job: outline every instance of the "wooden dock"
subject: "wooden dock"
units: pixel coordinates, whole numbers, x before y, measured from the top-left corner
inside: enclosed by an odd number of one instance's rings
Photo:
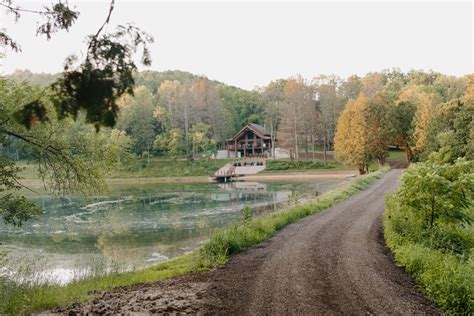
[[[223,167],[214,173],[211,177],[212,180],[218,182],[225,183],[234,181],[237,177],[243,177],[246,175],[251,175],[256,174],[261,171],[265,169],[265,159],[243,159],[238,161],[227,164]]]

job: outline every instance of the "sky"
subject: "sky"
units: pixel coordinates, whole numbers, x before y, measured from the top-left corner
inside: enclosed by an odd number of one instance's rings
[[[113,31],[116,25],[133,22],[154,37],[155,43],[151,46],[153,63],[151,67],[139,69],[160,70],[182,70],[201,75],[246,89],[264,86],[272,80],[289,77],[299,74],[308,79],[320,74],[333,74],[345,77],[354,74],[360,75],[393,67],[406,71],[413,69],[432,70],[458,76],[474,72],[473,14],[474,6],[472,1],[457,2],[368,1],[325,2],[321,1],[286,2],[263,1],[257,2],[243,1],[239,2],[222,0],[218,2],[182,1],[131,1],[117,0],[108,31]],[[43,37],[35,37],[36,18],[32,15],[24,13],[18,24],[0,8],[0,27],[21,44],[22,53],[4,52],[6,56],[0,63],[0,73],[7,74],[17,69],[29,69],[35,72],[60,72],[67,56],[85,49],[85,37],[97,31],[107,15],[108,2],[104,1],[68,1],[82,13],[69,33],[61,32],[48,41]],[[38,9],[52,0],[16,2],[25,8]]]

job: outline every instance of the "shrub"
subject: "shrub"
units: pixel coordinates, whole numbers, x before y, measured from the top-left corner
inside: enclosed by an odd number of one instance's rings
[[[388,247],[393,251],[396,262],[412,274],[423,287],[427,295],[431,298],[444,310],[453,313],[474,314],[474,261],[472,256],[474,252],[474,228],[469,225],[472,220],[472,204],[474,186],[473,169],[473,161],[458,160],[455,164],[438,164],[431,162],[420,163],[409,168],[401,178],[401,188],[395,193],[386,199],[386,210],[384,216],[384,231]]]

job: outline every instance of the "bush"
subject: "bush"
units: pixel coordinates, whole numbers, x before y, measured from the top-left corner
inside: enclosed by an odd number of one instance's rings
[[[396,262],[412,274],[423,287],[426,294],[438,304],[440,308],[452,313],[473,314],[474,309],[474,228],[469,225],[472,220],[472,209],[474,185],[473,170],[473,162],[459,160],[453,164],[436,164],[431,162],[421,163],[410,167],[401,178],[401,188],[395,193],[386,199],[386,210],[384,216],[384,231],[388,247],[393,251]]]

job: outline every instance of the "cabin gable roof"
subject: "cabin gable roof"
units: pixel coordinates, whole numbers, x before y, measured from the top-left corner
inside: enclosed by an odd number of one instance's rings
[[[233,138],[228,141],[234,141],[238,139],[245,131],[250,130],[256,134],[259,138],[266,139],[270,138],[270,133],[262,126],[258,124],[250,123],[244,127],[236,134],[235,134]]]

